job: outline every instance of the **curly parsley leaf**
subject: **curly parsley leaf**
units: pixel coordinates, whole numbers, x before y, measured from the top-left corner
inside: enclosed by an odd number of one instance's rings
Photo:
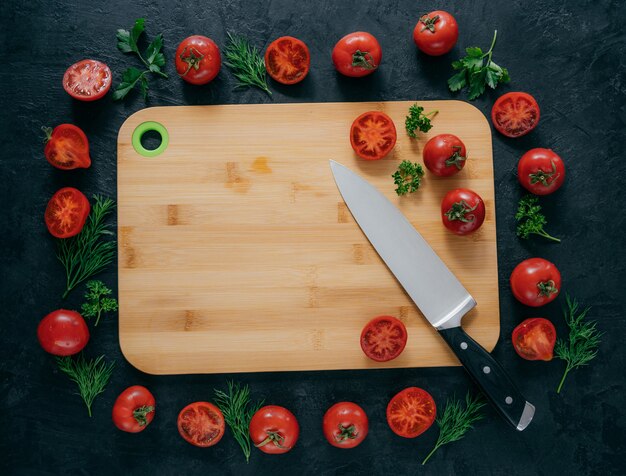
[[[494,47],[496,42],[497,34],[496,30],[489,50],[485,54],[480,47],[470,47],[466,48],[466,56],[452,63],[452,68],[458,72],[448,79],[448,86],[450,90],[454,92],[462,89],[468,86],[468,99],[473,100],[483,94],[487,85],[494,90],[499,84],[509,82],[510,79],[508,71],[491,61]]]
[[[115,298],[109,297],[112,293],[111,289],[104,285],[102,281],[96,280],[92,280],[86,283],[87,291],[85,295],[86,302],[82,304],[81,308],[83,317],[91,318],[95,317],[96,321],[94,325],[97,326],[99,322],[102,313],[113,312],[118,311],[118,303]]]
[[[531,195],[527,195],[519,200],[518,209],[515,218],[519,222],[516,233],[521,238],[528,239],[531,234],[536,234],[545,238],[559,243],[561,240],[548,234],[543,227],[548,223],[545,217],[541,212],[542,207],[538,203],[538,198]]]
[[[417,191],[421,183],[421,180],[424,175],[424,171],[421,165],[405,160],[400,164],[398,169],[392,176],[397,187],[395,191],[399,196]]]
[[[426,114],[423,114],[424,108],[415,104],[409,107],[409,115],[406,116],[405,125],[408,136],[412,138],[417,138],[416,130],[426,133],[432,128],[431,120],[430,116],[436,115],[438,111],[432,111]]]

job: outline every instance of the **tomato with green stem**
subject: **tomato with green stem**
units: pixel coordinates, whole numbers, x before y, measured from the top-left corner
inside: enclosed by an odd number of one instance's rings
[[[553,357],[553,351],[556,340],[556,330],[552,322],[544,318],[530,318],[525,320],[514,329],[512,333],[512,343],[517,354],[522,358],[526,360],[537,360],[550,361]]]
[[[155,415],[155,399],[151,392],[145,387],[138,385],[134,385],[124,390],[117,398],[113,407],[112,414],[112,418],[116,427],[122,431],[133,433],[137,433],[145,430],[152,421]]]
[[[561,287],[561,274],[554,264],[542,258],[530,258],[519,263],[513,271],[510,277],[510,283],[513,295],[519,301],[527,306],[536,307],[542,306],[554,300],[559,294]]]
[[[61,124],[53,129],[48,127],[41,128],[46,135],[46,144],[44,150],[44,154],[48,162],[55,167],[62,170],[69,170],[79,168],[86,168],[90,167],[91,163],[89,152],[89,142],[84,132],[77,126],[70,124]]]
[[[561,187],[565,178],[565,167],[563,161],[555,152],[550,149],[542,148],[535,148],[530,150],[523,155],[518,163],[518,179],[521,185],[530,192],[536,195],[547,195],[553,193]]]
[[[368,434],[369,424],[367,415],[359,405],[351,402],[339,402],[330,407],[325,414],[323,418],[323,428],[324,436],[331,445],[340,448],[353,448],[361,444]]]
[[[482,226],[485,218],[485,204],[481,197],[473,191],[468,189],[460,188],[449,191],[444,197],[441,204],[441,215],[444,226],[457,235],[466,235],[474,232]]]
[[[37,329],[37,337],[42,348],[47,352],[53,355],[60,356],[68,356],[73,355],[81,351],[88,343],[90,335],[88,327],[84,319],[78,312],[70,310],[60,309],[52,312],[45,316],[40,322]]]
[[[420,17],[413,31],[413,39],[418,48],[423,52],[431,56],[440,56],[449,52],[455,45],[457,41],[459,32],[457,23],[454,17],[449,13],[445,11],[434,11]]]
[[[265,453],[272,454],[280,454],[285,453],[291,450],[298,440],[300,429],[296,418],[293,413],[283,407],[275,405],[268,405],[259,409],[253,416],[250,422],[249,431],[251,439],[255,447]]]
[[[379,66],[382,59],[382,50],[376,38],[369,33],[359,31],[347,35],[340,39],[333,49],[332,54],[332,60],[337,71],[346,76],[353,77],[362,77],[373,73]]]
[[[467,152],[464,143],[456,136],[452,134],[439,134],[428,141],[424,147],[423,152],[424,165],[434,174],[438,176],[445,177],[453,175],[462,170],[467,159]]]
[[[221,57],[219,49],[213,40],[205,36],[199,35],[192,35],[182,41],[177,48],[175,58],[175,64],[176,70],[180,77],[187,82],[194,85],[203,85],[209,83],[216,77],[220,70],[221,66]]]

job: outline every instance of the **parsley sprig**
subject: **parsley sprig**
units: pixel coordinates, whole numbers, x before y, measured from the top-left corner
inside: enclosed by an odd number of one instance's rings
[[[463,58],[452,63],[453,69],[459,71],[448,80],[448,86],[451,91],[458,91],[467,86],[469,87],[468,96],[468,100],[473,100],[483,94],[487,85],[494,90],[499,83],[506,83],[510,81],[509,73],[506,68],[501,67],[491,60],[497,36],[497,30],[496,30],[489,50],[485,53],[478,47],[472,47],[466,48],[467,55]]]
[[[424,108],[415,104],[409,107],[409,115],[406,116],[405,125],[408,136],[412,138],[417,138],[416,130],[426,133],[432,128],[431,120],[430,116],[435,116],[438,112],[438,110],[432,111],[426,114],[423,114]]]
[[[545,238],[560,243],[560,239],[548,234],[543,227],[547,224],[546,218],[541,212],[542,207],[538,203],[538,198],[531,195],[527,195],[520,199],[515,217],[518,222],[516,234],[521,238],[528,239],[531,234],[536,234]]]
[[[421,180],[425,174],[421,164],[411,162],[407,160],[403,160],[399,166],[398,170],[392,175],[395,185],[397,185],[396,192],[398,196],[417,191],[421,183]]]
[[[146,19],[140,18],[135,21],[134,27],[130,30],[118,29],[116,34],[118,41],[117,45],[118,49],[124,53],[132,53],[136,54],[147,69],[143,70],[134,67],[130,67],[123,72],[122,81],[117,87],[113,93],[113,100],[121,100],[139,83],[143,98],[146,99],[149,87],[147,77],[150,73],[158,75],[164,78],[168,78],[167,74],[161,71],[165,64],[165,59],[164,55],[161,51],[163,46],[163,38],[162,34],[157,35],[146,49],[143,55],[140,51],[137,43],[145,29],[144,24]]]
[[[238,82],[236,88],[257,87],[271,95],[272,93],[269,88],[267,82],[265,63],[264,59],[261,55],[256,47],[252,46],[248,40],[241,36],[232,35],[229,31],[228,35],[229,43],[225,50],[225,60],[224,64],[230,68]]]
[[[566,309],[564,309],[564,317],[569,329],[569,337],[568,341],[559,338],[556,343],[555,349],[555,353],[557,357],[567,362],[566,368],[561,380],[557,389],[557,393],[560,393],[565,380],[570,371],[581,366],[587,365],[590,361],[596,357],[602,334],[598,330],[595,321],[585,320],[590,307],[580,310],[578,303],[575,299],[571,299],[569,295],[566,295]]]
[[[92,416],[91,406],[94,400],[99,394],[103,392],[111,376],[115,363],[113,362],[108,363],[104,361],[104,354],[95,359],[86,360],[82,354],[77,357],[68,356],[62,357],[56,357],[57,363],[61,371],[68,375],[71,380],[77,384],[80,395],[86,404],[89,416]]]
[[[436,422],[439,427],[440,431],[436,444],[432,450],[423,461],[423,466],[429,459],[441,446],[461,439],[467,431],[471,429],[473,424],[484,417],[481,410],[485,403],[480,394],[473,398],[468,391],[465,398],[465,408],[463,408],[460,400],[455,397],[448,399],[442,416],[437,418]]]
[[[118,311],[118,303],[115,298],[109,297],[112,293],[111,289],[105,286],[103,282],[98,280],[93,280],[86,283],[87,291],[85,295],[86,302],[82,304],[81,308],[83,317],[91,318],[96,317],[95,325],[97,327],[102,313],[113,312]]]

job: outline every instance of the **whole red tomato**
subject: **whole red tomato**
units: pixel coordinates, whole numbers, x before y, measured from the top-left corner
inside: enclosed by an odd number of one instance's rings
[[[70,124],[61,124],[53,129],[49,128],[44,128],[46,135],[46,144],[44,150],[44,154],[49,163],[58,169],[69,170],[79,168],[88,168],[91,164],[91,160],[89,154],[89,142],[84,132],[77,126]]]
[[[84,194],[78,190],[72,187],[66,187],[57,191],[49,201],[45,211],[44,219],[49,232],[56,238],[68,238],[79,234],[84,226],[90,211],[90,205],[88,200]]]
[[[550,149],[540,148],[534,148],[525,153],[521,158],[518,164],[518,179],[523,187],[532,193],[538,195],[547,195],[552,193],[559,189],[563,183],[565,178],[565,168],[562,159]]]
[[[183,40],[179,45],[176,51],[175,64],[177,72],[181,78],[191,84],[198,85],[203,85],[208,83],[216,77],[221,67],[221,55],[218,47],[210,38],[199,35],[193,35]]]
[[[475,231],[483,224],[485,217],[485,206],[481,197],[471,190],[462,188],[449,191],[444,197],[441,206],[441,215],[444,226],[454,233],[460,235],[466,235]]]
[[[560,273],[554,264],[542,258],[530,258],[519,263],[513,271],[510,277],[510,283],[513,294],[517,300],[526,305],[533,307],[538,307],[546,304],[552,301],[558,296],[561,286],[561,277]]]
[[[433,423],[436,417],[436,405],[434,400],[428,392],[418,387],[409,387],[396,394],[389,402],[386,413],[388,423],[393,432],[402,437],[407,438],[414,438],[425,432]]]
[[[255,446],[265,453],[272,454],[278,454],[285,453],[291,450],[298,440],[300,428],[296,418],[288,409],[283,407],[274,405],[268,405],[258,410],[253,416],[250,422],[249,431],[251,439]]]
[[[323,418],[323,432],[328,442],[333,446],[341,448],[353,448],[357,446],[366,438],[369,428],[367,415],[361,407],[351,402],[339,402],[329,408]]]
[[[50,313],[43,318],[38,325],[37,334],[39,342],[43,349],[48,353],[59,356],[67,356],[75,354],[79,352],[85,347],[89,340],[90,334],[86,323],[82,316],[77,312],[63,309],[59,309]]]
[[[112,414],[113,421],[116,427],[123,431],[131,433],[137,433],[142,431],[150,424],[154,417],[155,413],[155,399],[151,392],[146,388],[140,385],[136,385],[127,388],[118,396],[113,407]]]
[[[451,134],[439,134],[428,141],[424,147],[423,154],[424,165],[435,175],[444,177],[453,175],[459,172],[464,166],[467,158],[467,154],[465,146],[461,140],[456,136]]]
[[[366,32],[354,32],[343,37],[334,47],[332,53],[332,60],[337,71],[344,75],[351,77],[360,77],[368,75],[374,72],[379,66],[382,59],[382,51],[378,42],[374,36]]]
[[[421,17],[414,28],[413,35],[415,43],[420,50],[425,53],[432,56],[439,56],[449,52],[455,45],[457,41],[459,32],[457,23],[455,19],[450,13],[443,11],[434,11]]]
[[[218,443],[223,437],[225,430],[225,422],[223,414],[218,407],[209,402],[198,401],[190,404],[181,410],[178,416],[177,423],[179,434],[189,443],[198,447],[211,447]]]
[[[512,342],[515,350],[519,356],[527,360],[539,360],[550,361],[553,357],[553,350],[556,339],[556,330],[553,324],[549,320],[542,318],[530,318],[525,320],[513,330],[512,337]]]

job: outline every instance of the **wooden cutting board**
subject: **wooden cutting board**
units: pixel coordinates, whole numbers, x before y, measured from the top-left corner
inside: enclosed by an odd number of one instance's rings
[[[499,337],[499,313],[492,148],[489,123],[479,110],[461,101],[422,101],[426,111],[438,109],[431,131],[412,141],[404,131],[404,120],[411,102],[233,105],[147,108],[129,117],[118,132],[119,333],[121,349],[130,363],[146,373],[167,374],[442,366],[459,364],[434,329],[430,327],[369,243],[344,204],[333,179],[328,160],[333,159],[356,171],[395,202],[479,303],[464,320],[464,328],[490,351]],[[428,172],[418,193],[398,198],[391,176],[402,159],[422,162],[422,150],[427,139],[441,133],[453,133],[465,141],[469,158],[463,171],[453,178],[439,179]],[[369,110],[385,111],[394,121],[399,135],[394,151],[384,160],[366,162],[354,155],[349,142],[349,129],[355,117]],[[375,363],[364,356],[358,343],[362,327],[375,315],[395,315],[408,326],[408,345],[400,357],[388,363]],[[449,233],[440,222],[440,202],[446,191],[459,187],[471,188],[485,199],[487,214],[483,226],[476,234],[462,238]],[[131,140],[147,120],[161,123],[168,137],[159,154],[149,158],[138,153]]]

